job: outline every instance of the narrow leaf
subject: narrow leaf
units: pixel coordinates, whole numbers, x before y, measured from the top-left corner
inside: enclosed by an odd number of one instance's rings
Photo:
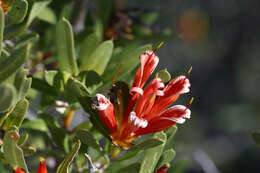
[[[167,138],[168,140],[172,138],[175,134],[176,133],[178,128],[177,128],[176,124],[175,126],[173,126],[169,128],[164,131],[167,136]]]
[[[18,128],[20,127],[26,115],[27,110],[29,105],[29,103],[26,99],[22,99],[24,100],[19,101],[16,105],[13,111],[12,112],[5,121],[3,127],[4,130],[6,130],[13,126],[16,126]]]
[[[113,43],[111,40],[103,42],[100,46],[98,46],[95,50],[88,58],[83,59],[80,69],[80,71],[94,70],[95,71],[100,75],[102,75],[111,57],[113,50]]]
[[[92,134],[85,130],[80,130],[82,131],[78,131],[76,135],[81,141],[83,143],[87,144],[87,145],[92,147],[99,151],[101,151],[101,148],[99,144],[93,136]]]
[[[58,58],[59,66],[60,70],[69,72],[73,74],[77,74],[78,73],[78,69],[75,56],[74,39],[73,34],[72,27],[68,20],[67,20],[64,18],[58,22],[56,29],[56,42],[58,54]]]
[[[32,7],[28,18],[26,24],[27,27],[31,24],[34,19],[35,18],[42,12],[51,1],[52,0],[46,0],[48,1],[43,1],[35,2]]]
[[[18,131],[19,130],[15,127],[13,127],[6,131],[4,138],[4,142],[3,146],[4,156],[12,167],[17,166],[23,169],[28,173],[29,172],[26,165],[24,158],[23,151],[20,147],[18,147],[17,143],[20,137]]]
[[[16,99],[16,92],[15,88],[11,85],[7,84],[3,85],[0,85],[0,91],[1,95],[0,100],[0,112],[4,112],[10,109],[13,104],[15,103]]]
[[[15,46],[14,49],[18,49],[25,46],[30,43],[35,43],[37,40],[38,42],[39,36],[37,33],[27,33],[23,35],[19,38],[19,41],[17,41]]]
[[[47,7],[45,8],[39,13],[37,17],[42,20],[47,22],[51,24],[56,24],[57,22],[57,18],[55,12],[50,8]]]
[[[21,70],[17,72],[15,76],[14,85],[16,89],[17,93],[17,99],[19,100],[23,99],[26,95],[31,86],[31,82],[32,82],[31,78],[28,78],[26,77],[27,71],[23,69],[21,69]]]
[[[90,56],[94,51],[97,47],[99,43],[99,41],[98,36],[94,33],[89,35],[83,40],[84,41],[80,44],[79,49],[79,61],[81,62],[86,61],[83,59],[86,59],[90,57]]]
[[[141,150],[147,150],[147,149],[155,147],[160,145],[164,143],[165,142],[159,139],[154,138],[150,138],[148,139],[147,139],[138,144],[134,145],[135,146],[130,149],[133,150],[137,149]]]
[[[17,143],[18,146],[21,146],[25,144],[29,136],[29,135],[30,134],[26,133],[21,137],[20,138]]]
[[[8,58],[2,59],[0,61],[0,83],[2,82],[16,72],[26,61],[27,60],[30,46],[28,45],[25,47],[21,47],[21,48],[14,51]]]
[[[17,24],[23,22],[24,19],[27,13],[28,8],[28,4],[26,0],[13,0],[12,6],[11,10],[7,13],[6,18],[6,25]]]
[[[142,161],[141,167],[139,171],[139,173],[153,173],[158,161],[159,160],[163,150],[165,144],[167,139],[167,136],[162,132],[158,132],[153,135],[153,138],[158,139],[163,141],[164,142],[160,145],[156,147],[146,150],[143,162]]]
[[[64,159],[60,165],[59,165],[56,173],[69,173],[69,168],[76,155],[78,152],[81,145],[81,143],[79,139],[71,151]]]
[[[169,149],[167,150],[166,150],[163,152],[161,157],[156,167],[156,170],[163,166],[164,165],[171,162],[174,158],[176,153],[175,152],[173,149]]]
[[[124,167],[125,168],[122,168],[115,173],[137,173],[140,168],[141,164],[142,163],[133,163],[129,165]]]

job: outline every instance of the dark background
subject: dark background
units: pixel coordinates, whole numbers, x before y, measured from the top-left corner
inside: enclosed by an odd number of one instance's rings
[[[225,173],[260,172],[260,167],[259,163],[260,155],[260,148],[256,147],[251,137],[251,132],[260,127],[259,107],[260,95],[259,89],[260,77],[260,58],[260,1],[256,0],[247,1],[243,0],[168,0],[161,1],[157,0],[152,0],[148,1],[144,0],[128,0],[128,6],[142,4],[142,7],[153,8],[159,11],[159,19],[156,24],[161,28],[169,28],[176,36],[175,38],[167,41],[159,51],[160,63],[161,68],[166,68],[172,73],[185,69],[187,70],[192,64],[193,68],[190,78],[192,86],[192,90],[191,95],[196,99],[191,107],[192,111],[192,118],[179,128],[177,135],[172,142],[177,152],[177,156],[173,162],[172,167],[177,167],[182,170],[181,165],[187,166],[187,172],[192,173],[197,173],[201,172],[210,173]],[[184,99],[184,103],[189,101]]]

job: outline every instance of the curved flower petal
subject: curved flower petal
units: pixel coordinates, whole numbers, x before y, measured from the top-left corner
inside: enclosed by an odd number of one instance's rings
[[[157,95],[161,96],[165,93],[163,93],[164,85],[161,79],[159,78],[155,78],[147,85],[144,91],[144,94],[140,96],[137,102],[136,106],[135,111],[137,115],[137,116],[142,117],[147,113],[149,114],[150,111],[154,104]]]
[[[190,91],[190,85],[191,87],[189,80],[184,76],[178,76],[167,84],[167,85],[164,89],[164,95],[162,96],[157,99],[154,105],[155,105],[152,109],[150,114],[150,118],[160,113],[169,106],[177,100],[180,94],[182,94],[186,93]]]
[[[96,96],[94,98],[94,104],[92,105],[95,110],[96,108],[98,112],[100,116],[100,117],[105,125],[110,131],[112,133],[116,132],[117,128],[117,125],[115,115],[114,107],[112,103],[111,103],[109,99],[107,99],[104,95],[100,94],[96,94]]]
[[[191,111],[187,108],[185,106],[179,105],[177,105],[170,108],[169,108],[156,117],[148,121],[148,126],[145,128],[141,128],[136,131],[135,134],[137,136],[145,134],[153,133],[164,130],[176,124],[183,124],[186,120],[190,118]]]
[[[145,54],[141,54],[140,57],[141,65],[138,69],[136,73],[132,88],[130,91],[131,94],[133,94],[137,91],[138,91],[143,88],[143,87],[148,79],[155,69],[158,64],[159,60],[159,59],[154,53],[152,50],[147,50]],[[139,90],[135,89],[137,88],[141,88]]]

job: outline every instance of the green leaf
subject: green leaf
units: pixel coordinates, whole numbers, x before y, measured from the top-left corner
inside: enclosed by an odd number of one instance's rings
[[[83,79],[81,80],[85,82],[86,88],[89,94],[91,95],[95,94],[97,90],[101,87],[103,82],[102,81],[101,76],[100,78],[99,74],[94,71],[85,71],[81,72],[77,78]]]
[[[134,145],[135,146],[130,149],[131,150],[137,150],[135,149],[142,150],[147,150],[147,149],[155,147],[160,145],[164,143],[164,141],[159,139],[154,138],[150,138],[148,139],[147,139],[143,141],[138,144]]]
[[[94,138],[92,134],[85,130],[80,130],[82,131],[78,131],[76,135],[81,141],[83,143],[87,144],[87,145],[92,147],[99,151],[101,151],[101,148],[99,144],[95,138]]]
[[[112,40],[109,40],[104,42],[96,48],[94,52],[88,57],[84,59],[83,59],[82,63],[80,67],[80,71],[94,70],[95,71],[100,75],[102,75],[111,57],[113,50],[113,44]]]
[[[38,15],[37,17],[42,20],[47,22],[51,24],[55,24],[57,23],[57,19],[56,15],[52,9],[47,7],[42,10],[41,11]]]
[[[22,127],[23,129],[34,130],[45,132],[48,132],[48,128],[44,120],[42,119],[35,119],[29,120],[27,119],[23,121]]]
[[[17,143],[18,146],[21,146],[25,144],[29,136],[29,135],[30,134],[26,133],[21,137],[20,138]]]
[[[15,102],[16,100],[16,92],[15,88],[11,85],[7,84],[3,85],[0,85],[0,91],[1,95],[0,100],[0,112],[3,112],[8,111]]]
[[[66,85],[66,89],[68,93],[72,93],[77,97],[81,97],[88,96],[89,94],[85,85],[76,79],[71,77],[68,81]]]
[[[177,127],[175,124],[174,126],[173,126],[169,128],[164,131],[167,136],[167,140],[171,139],[175,134],[176,133],[178,128]]]
[[[2,82],[16,72],[26,61],[27,60],[30,47],[28,44],[27,46],[21,47],[21,48],[14,51],[8,58],[2,59],[0,61],[0,83]]]
[[[58,96],[59,94],[56,88],[51,86],[45,81],[44,80],[32,77],[32,83],[31,87],[45,94],[51,95],[54,96]]]
[[[167,69],[163,69],[165,70],[160,70],[160,71],[156,73],[156,77],[161,79],[163,83],[166,83],[170,81],[171,80],[171,76],[169,72],[168,73]]]
[[[259,131],[255,131],[252,133],[252,137],[258,147],[260,147],[260,132]]]
[[[78,57],[80,62],[83,62],[85,58],[86,59],[90,57],[90,56],[94,51],[97,47],[99,43],[99,41],[98,36],[94,33],[89,35],[88,35],[79,46],[79,57]]]
[[[51,135],[53,141],[67,153],[69,151],[68,140],[68,135],[67,135],[65,130],[62,128],[60,126],[54,119],[54,118],[47,114],[41,114],[40,116],[45,122],[48,128]]]
[[[56,173],[69,173],[69,168],[76,155],[78,152],[81,145],[81,143],[79,139],[71,151],[64,159],[60,165],[59,165]]]
[[[158,139],[164,142],[160,145],[156,147],[146,150],[143,162],[142,161],[141,167],[139,171],[139,173],[153,173],[158,161],[160,158],[164,147],[167,140],[167,135],[162,132],[158,132],[153,135],[154,140],[155,139]]]
[[[26,77],[27,71],[23,69],[21,69],[21,70],[17,72],[15,76],[14,85],[16,89],[17,93],[17,99],[20,100],[24,98],[29,90],[31,86],[32,79]]]
[[[14,49],[18,49],[25,46],[30,43],[35,43],[37,40],[38,42],[39,36],[37,33],[27,33],[23,35],[19,38],[19,41],[17,41],[15,46]]]
[[[116,159],[117,161],[121,161],[129,159],[137,155],[140,151],[141,150],[130,150],[128,151],[122,156]]]
[[[116,74],[117,71],[120,66],[121,63],[122,65],[120,71],[117,77],[117,80],[121,80],[125,78],[127,76],[140,64],[139,56],[140,54],[145,52],[147,49],[151,49],[151,45],[145,45],[140,47],[132,46],[125,47],[122,52],[117,55],[112,57],[103,75],[102,76],[104,83],[104,85],[109,85],[111,84],[113,79]]]
[[[68,20],[67,20],[64,18],[58,22],[56,29],[56,42],[58,54],[59,69],[63,71],[65,71],[69,72],[74,75],[78,73],[78,67],[76,61],[75,55],[74,40],[73,34],[72,27]]]
[[[170,149],[166,150],[163,152],[161,157],[157,165],[155,170],[159,169],[161,167],[166,164],[171,162],[174,158],[176,154],[174,150],[173,149]]]
[[[10,40],[21,35],[22,34],[26,31],[26,27],[25,23],[21,23],[19,24],[11,25],[7,27],[5,27],[4,32],[4,40]]]
[[[4,156],[5,158],[12,167],[17,166],[23,169],[28,173],[28,171],[24,158],[23,152],[21,148],[17,145],[17,141],[18,142],[20,137],[18,131],[19,130],[15,127],[12,127],[6,131],[4,138],[4,142],[3,146]]]
[[[13,126],[16,126],[18,128],[20,127],[26,115],[28,109],[29,103],[26,99],[22,99],[24,100],[19,101],[16,105],[13,111],[12,112],[5,121],[3,127],[4,130],[6,130]]]
[[[28,18],[26,23],[26,27],[30,27],[29,26],[32,22],[46,7],[51,1],[52,0],[46,0],[48,1],[43,1],[35,2],[32,7]]]
[[[77,125],[72,131],[74,133],[81,130],[89,130],[92,126],[92,125],[90,121],[87,121],[83,122]]]
[[[63,71],[45,71],[45,79],[50,86],[54,87],[58,90],[62,92],[63,92],[66,84],[68,80],[71,76],[71,74],[67,72]]]
[[[4,26],[4,13],[2,7],[0,10],[0,55],[1,57],[2,47],[3,38]]]
[[[11,5],[11,10],[7,13],[6,18],[6,24],[7,26],[13,24],[17,24],[23,22],[24,19],[27,13],[28,8],[28,4],[26,0],[13,0],[12,7]]]
[[[116,173],[137,173],[140,168],[141,164],[142,163],[133,163],[129,165],[124,167],[124,168],[119,169]]]

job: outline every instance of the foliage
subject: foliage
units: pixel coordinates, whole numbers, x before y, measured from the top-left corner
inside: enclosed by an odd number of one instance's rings
[[[162,166],[172,161],[175,155],[175,150],[165,148],[167,142],[176,133],[176,126],[143,139],[139,139],[132,148],[128,149],[115,147],[112,143],[108,130],[101,120],[97,112],[91,107],[93,102],[92,98],[97,92],[108,93],[108,89],[115,85],[122,89],[124,99],[127,100],[129,96],[128,85],[133,77],[134,70],[139,66],[138,56],[147,50],[152,48],[151,44],[145,44],[143,40],[155,43],[159,41],[172,38],[172,34],[160,34],[158,41],[154,39],[152,29],[142,24],[132,23],[133,19],[146,17],[149,26],[154,24],[156,16],[153,11],[133,18],[123,9],[116,9],[118,1],[112,0],[100,0],[94,3],[98,10],[78,8],[82,6],[88,6],[87,1],[79,0],[74,1],[28,0],[1,0],[0,17],[0,126],[0,168],[9,169],[21,168],[27,172],[35,172],[30,168],[35,166],[33,159],[41,157],[52,160],[57,164],[47,169],[51,172],[63,173],[68,172],[85,172],[104,171],[152,173]],[[82,120],[72,127],[72,120],[82,109],[88,113]],[[169,72],[163,70],[155,75],[167,83],[171,78]],[[123,161],[135,159],[135,163],[127,164]],[[114,165],[119,165],[114,171]],[[139,157],[144,156],[143,162]],[[121,80],[115,84],[115,80]]]

